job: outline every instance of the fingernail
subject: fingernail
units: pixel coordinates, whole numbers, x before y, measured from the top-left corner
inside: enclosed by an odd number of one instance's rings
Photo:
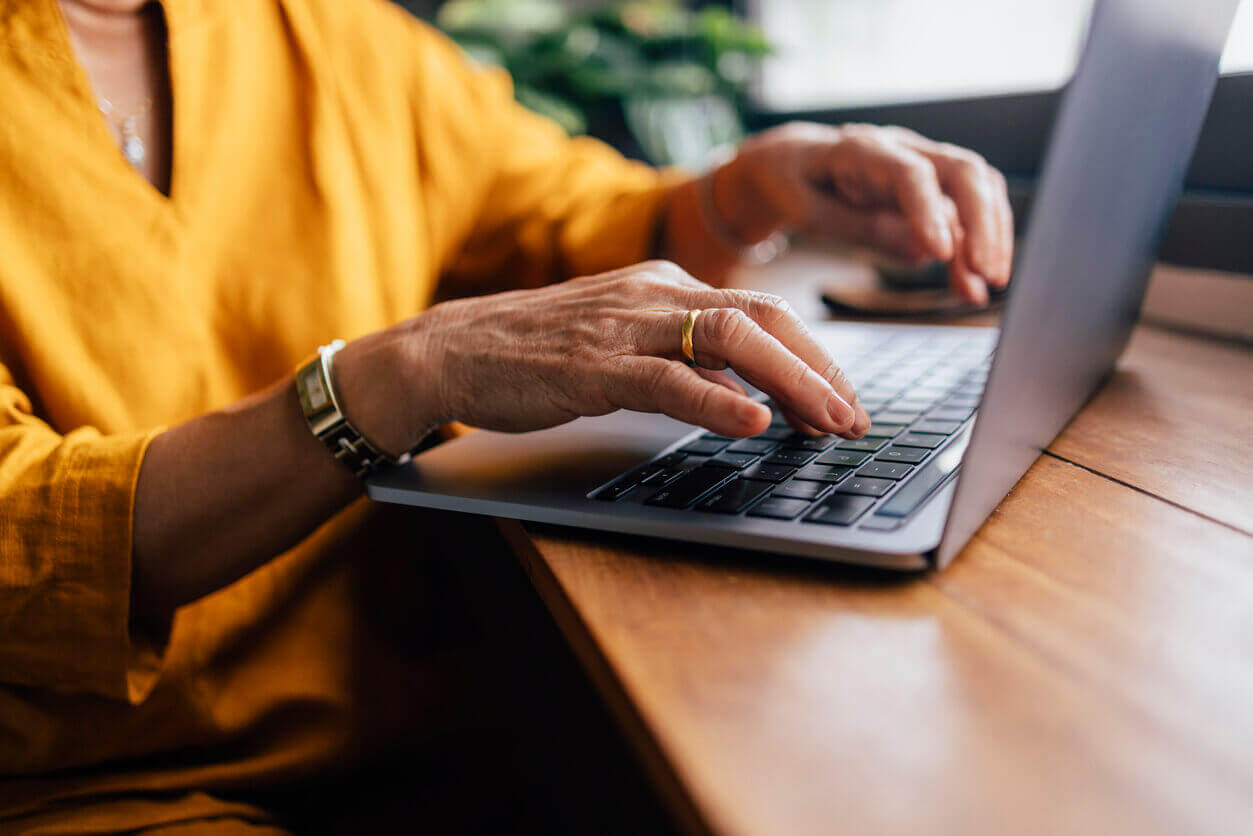
[[[975,304],[981,307],[987,305],[989,300],[987,281],[981,277],[976,277],[973,287],[973,293]]]
[[[754,424],[759,422],[763,416],[763,413],[768,413],[768,408],[757,402],[745,398],[739,404],[737,408],[737,416],[744,424]]]
[[[985,276],[990,276],[999,274],[999,270],[997,264],[997,260],[991,250],[985,248],[981,256],[982,268]]]
[[[856,417],[853,425],[851,431],[858,434],[859,437],[863,435],[870,429],[872,422],[868,414],[863,408],[858,407],[856,411]]]
[[[953,248],[953,241],[948,225],[941,219],[933,219],[932,224],[932,234],[933,238],[940,248],[939,256],[943,258],[951,257]]]
[[[855,413],[851,405],[843,399],[836,393],[833,392],[829,398],[827,406],[827,410],[832,419],[837,425],[844,426],[848,425],[855,420]]]

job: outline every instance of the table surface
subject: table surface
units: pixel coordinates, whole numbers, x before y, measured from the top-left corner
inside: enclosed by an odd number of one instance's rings
[[[1253,833],[1253,351],[1244,345],[1140,325],[1112,378],[1030,469],[947,571],[905,578],[772,556],[505,522],[501,526],[547,605],[680,823],[691,831],[745,834],[866,833]],[[821,316],[814,286],[829,281],[865,281],[859,267],[811,254],[796,254],[745,276],[741,283],[778,289],[809,316]]]

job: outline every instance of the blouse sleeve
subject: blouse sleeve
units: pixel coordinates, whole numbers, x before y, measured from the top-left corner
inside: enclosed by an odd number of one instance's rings
[[[32,414],[30,401],[0,364],[0,636],[0,678],[7,682],[68,692],[89,692],[136,703],[144,698],[156,680],[159,658],[156,648],[132,633],[130,624],[131,546],[134,497],[138,472],[146,446],[157,432],[104,436],[92,428],[80,428],[61,436]]]
[[[504,71],[475,64],[454,42],[387,0],[283,0],[290,16],[312,13],[311,27],[322,34],[349,107],[356,96],[380,100],[393,93],[402,96],[417,158],[418,189],[426,235],[432,246],[433,264],[461,295],[491,289],[526,287],[628,265],[652,256],[659,215],[670,190],[686,176],[627,160],[604,143],[585,137],[569,138],[559,126],[515,103],[510,78]],[[372,126],[380,131],[393,131],[403,120]]]
[[[419,148],[428,162],[457,173],[441,204],[469,203],[467,222],[443,267],[444,278],[456,283],[458,294],[487,289],[530,287],[625,266],[653,257],[660,213],[671,189],[687,177],[626,159],[608,145],[588,137],[571,138],[555,123],[515,103],[510,78],[503,70],[475,66],[451,41],[419,24],[418,112]],[[427,182],[447,181],[436,171]]]

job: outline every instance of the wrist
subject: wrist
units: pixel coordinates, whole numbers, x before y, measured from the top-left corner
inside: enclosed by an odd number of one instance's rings
[[[421,340],[421,335],[407,324],[363,337],[347,344],[334,358],[334,383],[346,418],[370,443],[389,456],[398,457],[410,450],[443,421],[437,401],[436,375],[428,366],[426,354],[411,343]]]
[[[749,248],[768,239],[782,229],[787,219],[775,205],[768,192],[762,188],[758,172],[759,164],[749,148],[747,153],[740,153],[706,175],[710,210],[742,247]]]

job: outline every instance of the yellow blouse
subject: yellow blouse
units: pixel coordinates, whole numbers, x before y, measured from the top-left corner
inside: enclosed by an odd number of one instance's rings
[[[226,589],[181,610],[163,647],[150,646],[128,628],[132,501],[144,447],[159,429],[236,400],[287,374],[319,344],[376,330],[422,310],[436,292],[458,295],[491,287],[531,285],[635,262],[647,256],[668,180],[589,139],[568,140],[557,127],[515,106],[504,74],[472,67],[452,44],[382,0],[165,0],[174,109],[172,187],[167,199],[126,164],[101,118],[88,80],[75,60],[56,0],[0,0],[0,625],[0,777],[0,801],[0,815],[45,815],[52,800],[147,789],[190,790],[333,758],[346,737],[343,719],[354,696],[344,635],[351,628],[349,587],[336,573],[313,573],[336,550],[347,553],[373,511],[360,502],[294,550]],[[267,738],[267,728],[290,705],[316,706],[304,724]],[[126,804],[109,823],[136,828],[159,817],[143,804]],[[168,769],[151,756],[189,746],[205,755],[180,755]],[[74,768],[107,761],[109,774],[76,775]],[[195,795],[195,811],[217,808]]]

